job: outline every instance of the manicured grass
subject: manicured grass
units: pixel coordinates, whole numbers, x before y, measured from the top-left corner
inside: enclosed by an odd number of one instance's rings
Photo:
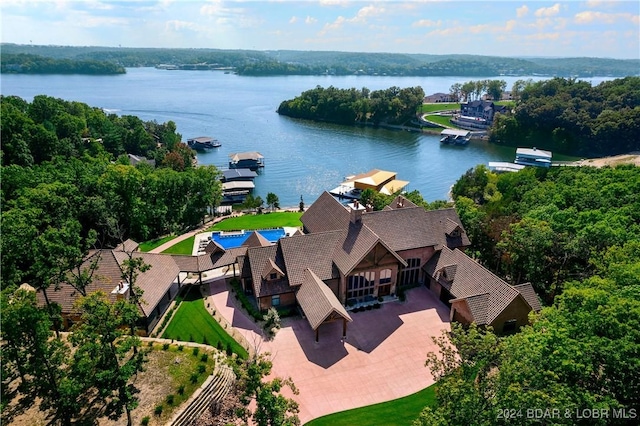
[[[192,255],[193,246],[195,241],[195,235],[177,243],[167,249],[162,252],[164,253],[171,254],[175,254]]]
[[[184,298],[162,336],[163,338],[181,341],[191,341],[199,343],[204,343],[216,347],[220,347],[226,350],[228,344],[234,353],[243,358],[248,356],[247,351],[231,337],[209,313],[204,305],[204,301],[195,289],[192,289]]]
[[[421,411],[427,406],[432,406],[435,401],[435,384],[429,387],[409,396],[390,401],[332,414],[315,419],[305,424],[305,426],[349,426],[353,425],[364,426],[375,426],[379,425],[392,426],[410,426],[413,421],[417,419]]]
[[[427,115],[425,118],[430,121],[437,123],[443,126],[444,127],[456,127],[451,122],[451,117],[449,116],[431,115]]]
[[[301,227],[302,223],[300,222],[301,212],[274,212],[265,214],[245,215],[226,219],[216,224],[208,230],[215,231],[246,230],[275,228],[284,227]]]
[[[435,103],[433,104],[423,104],[420,108],[422,113],[428,113],[449,110],[460,110],[460,103]]]
[[[139,248],[140,252],[147,252],[177,237],[174,235],[170,235],[172,236],[168,236],[148,241],[140,243]]]

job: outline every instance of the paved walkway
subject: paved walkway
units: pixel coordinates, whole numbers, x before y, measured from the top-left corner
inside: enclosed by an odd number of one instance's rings
[[[160,253],[179,242],[184,240],[190,237],[198,234],[204,232],[208,228],[221,221],[225,219],[234,216],[221,216],[213,219],[200,226],[196,229],[188,232],[184,234],[180,235],[173,239],[149,251],[149,253]]]
[[[449,311],[424,287],[407,291],[407,302],[385,303],[381,309],[352,314],[353,322],[349,323],[346,342],[341,340],[342,322],[331,323],[320,326],[320,341],[316,344],[314,333],[307,321],[300,318],[288,318],[283,320],[283,327],[272,341],[263,339],[261,330],[236,307],[236,298],[230,295],[223,280],[210,282],[210,297],[221,314],[238,331],[261,352],[269,352],[273,360],[273,376],[291,377],[301,393],[293,396],[300,406],[300,418],[303,423],[327,414],[386,401],[409,395],[427,387],[434,382],[424,364],[428,352],[437,350],[430,337],[440,335],[443,329],[449,330]]]

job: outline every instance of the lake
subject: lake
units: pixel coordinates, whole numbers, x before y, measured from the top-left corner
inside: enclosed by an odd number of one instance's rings
[[[274,192],[279,198],[281,207],[297,206],[301,195],[308,206],[325,190],[330,190],[342,182],[345,176],[361,173],[376,168],[398,172],[398,179],[411,181],[407,190],[419,190],[427,200],[445,199],[451,185],[469,168],[492,161],[513,161],[515,148],[492,145],[474,140],[466,147],[440,146],[439,136],[364,127],[349,127],[291,119],[275,112],[281,101],[292,98],[319,85],[323,87],[385,89],[392,86],[407,87],[421,85],[426,94],[449,91],[450,85],[482,78],[444,77],[322,76],[245,77],[216,71],[173,71],[150,68],[132,68],[125,75],[107,76],[61,75],[1,75],[1,91],[2,95],[17,95],[30,102],[35,95],[43,94],[71,101],[78,101],[119,114],[137,115],[143,120],[174,121],[183,139],[205,135],[217,138],[223,145],[208,153],[198,153],[198,162],[227,169],[229,153],[257,150],[265,156],[265,166],[255,181],[255,194],[265,199],[268,192]],[[508,91],[515,80],[528,77],[482,77],[492,79],[505,79]],[[597,84],[607,78],[592,78],[592,83]]]

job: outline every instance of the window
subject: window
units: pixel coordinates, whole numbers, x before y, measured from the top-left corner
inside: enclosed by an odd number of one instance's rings
[[[280,295],[273,295],[271,301],[272,306],[279,306],[280,304]]]
[[[366,271],[353,274],[348,277],[347,288],[347,298],[351,298],[362,297],[374,294],[375,272],[371,271]]]
[[[271,273],[269,277],[270,280],[274,280],[277,279],[277,273]]]
[[[503,326],[502,332],[505,333],[510,333],[515,332],[516,328],[517,321],[516,319],[506,320]]]
[[[421,259],[419,258],[411,258],[406,260],[407,262],[407,266],[401,270],[400,277],[400,285],[408,285],[413,284],[419,282],[421,275],[420,267]]]
[[[379,281],[380,285],[387,284],[391,282],[391,269],[385,269],[380,272],[380,279]]]

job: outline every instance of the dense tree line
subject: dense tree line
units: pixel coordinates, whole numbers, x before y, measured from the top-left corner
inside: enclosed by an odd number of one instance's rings
[[[396,86],[383,90],[371,91],[367,88],[357,89],[338,89],[332,86],[325,88],[318,86],[316,88],[304,92],[292,100],[286,100],[281,103],[277,111],[280,114],[292,117],[344,124],[369,123],[378,124],[382,123],[395,124],[404,124],[414,119],[417,109],[422,103],[424,96],[424,92],[420,86],[402,89]]]
[[[490,140],[495,143],[513,146],[535,146],[555,152],[585,156],[612,155],[640,150],[640,142],[637,136],[640,132],[640,77],[628,77],[601,83],[593,87],[589,82],[558,78],[537,82],[518,82],[516,86],[518,95],[514,115],[499,115],[495,120],[490,135]]]
[[[467,329],[452,324],[452,332],[436,339],[439,351],[428,355],[427,366],[438,381],[435,405],[424,410],[414,426],[471,424],[480,425],[513,424],[628,424],[637,422],[640,410],[640,290],[640,168],[632,166],[612,168],[580,168],[526,169],[517,173],[494,175],[482,166],[466,173],[453,188],[456,207],[474,245],[471,253],[488,266],[514,283],[531,281],[548,306],[531,318],[532,324],[514,335],[497,337],[492,330],[472,326]]]
[[[31,103],[15,97],[2,97],[2,197],[1,238],[3,267],[1,273],[3,287],[28,282],[37,287],[52,285],[79,261],[90,247],[111,247],[128,238],[142,241],[197,225],[221,197],[219,173],[214,167],[192,167],[192,151],[181,142],[174,123],[142,122],[138,117],[107,115],[101,110],[76,102],[69,102],[44,96],[36,96]],[[157,158],[156,167],[143,163],[131,167],[126,152]]]
[[[122,74],[127,71],[123,67],[112,62],[89,60],[55,59],[35,55],[25,54],[3,54],[0,68],[0,72],[5,73],[34,74],[82,74],[101,75]]]
[[[640,242],[640,168],[632,166],[620,166],[616,168],[572,167],[554,167],[550,169],[527,168],[517,173],[493,174],[484,166],[479,166],[466,172],[452,188],[452,193],[462,221],[473,243],[474,255],[488,267],[514,284],[530,282],[544,301],[551,303],[556,295],[561,294],[564,282],[574,279],[585,279],[606,270],[608,258],[613,252]]]
[[[600,76],[623,76],[638,75],[640,61],[603,58],[514,58],[472,55],[443,55],[382,53],[278,50],[268,51],[206,49],[136,48],[47,46],[5,44],[2,45],[3,54],[27,53],[61,59],[108,61],[125,67],[154,66],[161,64],[196,64],[201,63],[216,64],[226,67],[236,67],[239,74],[252,75],[320,75],[324,74],[343,75],[363,74],[370,75],[422,76],[461,76],[514,75],[577,76],[581,77]]]

